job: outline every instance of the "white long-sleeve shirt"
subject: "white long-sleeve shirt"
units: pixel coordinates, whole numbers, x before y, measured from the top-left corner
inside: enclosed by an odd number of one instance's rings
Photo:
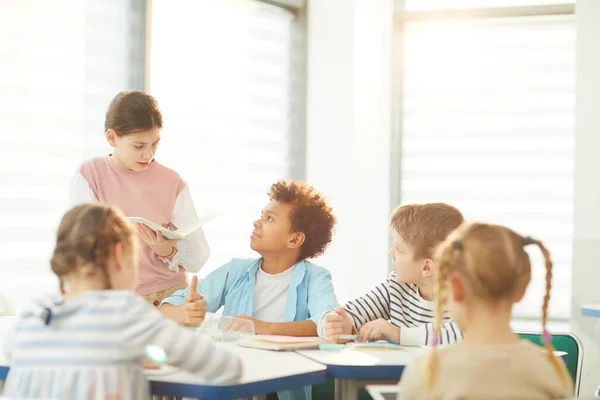
[[[433,340],[434,303],[421,298],[417,285],[397,282],[394,271],[386,280],[364,295],[345,304],[344,308],[350,317],[354,327],[358,331],[366,323],[381,318],[389,321],[394,325],[400,328],[400,344],[410,346],[431,345]],[[441,331],[440,344],[450,344],[462,339],[462,334],[455,322],[451,321],[449,313],[445,311]],[[324,321],[327,313],[322,313],[317,329],[320,337],[326,338],[324,331]]]

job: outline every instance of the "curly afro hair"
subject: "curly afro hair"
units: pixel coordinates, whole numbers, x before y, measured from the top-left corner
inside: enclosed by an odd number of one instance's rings
[[[332,239],[336,218],[332,213],[332,209],[329,205],[325,197],[313,187],[303,182],[292,181],[288,182],[281,180],[272,185],[268,194],[271,200],[293,205],[293,210],[289,216],[293,232],[303,232],[305,235],[305,240],[301,248],[300,260],[315,258],[323,254]]]

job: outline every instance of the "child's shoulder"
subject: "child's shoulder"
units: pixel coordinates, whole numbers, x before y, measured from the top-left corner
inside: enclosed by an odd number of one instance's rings
[[[83,173],[81,172],[86,172],[92,170],[96,170],[102,168],[108,168],[107,160],[108,162],[108,156],[100,156],[98,157],[91,158],[84,161],[78,166],[78,172]]]
[[[542,365],[550,369],[554,368],[548,357],[547,351],[545,347],[540,346],[526,339],[521,339],[520,343],[514,353],[525,363],[530,362],[537,364]]]
[[[126,307],[130,307],[133,305],[147,305],[152,308],[144,299],[133,291],[125,290],[104,290],[95,292],[95,296],[100,300],[100,304],[110,304],[113,308]]]
[[[182,179],[180,174],[172,168],[168,167],[161,163],[157,161],[154,161],[155,166],[154,164],[153,168],[159,170],[163,173],[168,175],[175,179]]]
[[[309,261],[305,260],[301,262],[305,267],[306,269],[309,273],[317,274],[328,273],[330,272],[325,268],[319,265],[317,265]]]
[[[418,291],[416,285],[409,283],[401,282],[397,280],[396,273],[395,271],[392,271],[384,282],[388,284],[391,287],[400,290],[400,289],[406,293],[409,293],[418,296]]]
[[[545,353],[545,349],[527,340],[523,339],[516,344],[505,346],[486,346],[473,344],[462,342],[449,346],[445,346],[439,349],[440,359],[444,359],[450,361],[454,360],[459,362],[462,360],[469,364],[475,359],[484,360],[488,359],[491,360],[511,358],[517,360],[521,360],[526,364],[531,363],[536,364],[540,361],[545,365],[548,359]]]
[[[242,274],[248,270],[252,267],[258,264],[259,268],[260,266],[261,258],[233,258],[228,262],[220,267],[227,269],[229,273],[236,274]]]
[[[34,315],[41,315],[42,311],[46,309],[51,308],[58,305],[62,303],[62,297],[55,293],[50,294],[44,294],[36,297],[32,299],[22,308],[20,313],[19,313],[21,317],[28,317]]]
[[[331,272],[326,268],[308,261],[304,260],[301,265],[305,268],[308,279],[314,281],[330,280],[332,279]]]
[[[186,184],[186,183],[182,176],[178,172],[171,168],[166,166],[158,161],[154,161],[154,165],[152,167],[153,174],[159,178],[157,179],[166,180],[171,182],[175,182],[183,188]]]

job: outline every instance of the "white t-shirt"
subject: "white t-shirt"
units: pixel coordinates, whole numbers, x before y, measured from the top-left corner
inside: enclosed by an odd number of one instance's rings
[[[269,274],[263,271],[261,266],[257,271],[256,278],[256,282],[254,294],[254,301],[253,318],[263,321],[270,322],[283,322],[284,314],[287,301],[287,295],[293,272],[295,267],[290,268],[287,270],[277,274]]]

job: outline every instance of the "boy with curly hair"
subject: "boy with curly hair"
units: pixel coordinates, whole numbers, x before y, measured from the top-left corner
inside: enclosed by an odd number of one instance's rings
[[[215,312],[224,305],[223,314],[253,320],[256,334],[300,336],[316,336],[318,318],[322,313],[338,306],[329,271],[306,260],[323,254],[331,240],[336,219],[324,196],[307,183],[279,181],[271,186],[269,193],[270,201],[262,211],[260,218],[254,222],[254,229],[250,237],[250,247],[262,257],[255,259],[235,259],[217,269],[199,282],[194,275],[190,287],[175,293],[161,303],[160,310],[166,315],[179,322],[197,326],[203,321],[206,312]]]
[[[196,276],[192,277],[191,287],[176,292],[162,302],[159,310],[174,320],[191,325],[199,325],[204,319],[206,312],[215,312],[223,306],[223,314],[253,320],[256,334],[299,336],[316,336],[319,316],[325,312],[339,306],[333,287],[329,271],[306,260],[322,255],[331,241],[336,218],[323,195],[307,183],[279,181],[271,186],[269,193],[270,201],[262,211],[259,219],[254,222],[254,229],[250,237],[250,247],[262,257],[255,259],[235,259],[217,269],[199,282]],[[311,387],[304,387],[276,393],[279,399],[311,400]],[[266,398],[272,398],[276,394],[271,394]]]

